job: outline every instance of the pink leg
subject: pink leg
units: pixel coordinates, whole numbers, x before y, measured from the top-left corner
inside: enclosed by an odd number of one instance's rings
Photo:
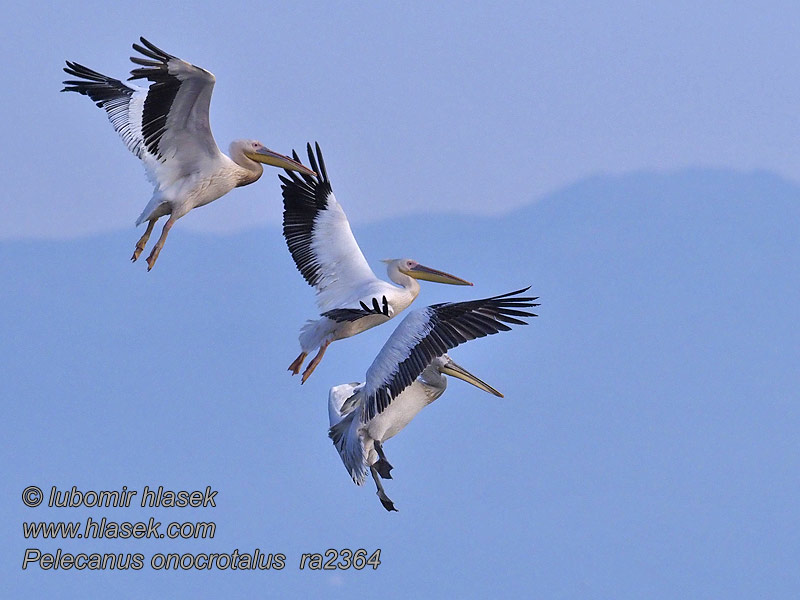
[[[152,269],[165,242],[167,236],[176,219],[171,216],[170,217],[165,224],[160,237],[147,260],[148,266],[148,272]]]
[[[301,353],[293,362],[289,367],[288,370],[292,372],[293,376],[299,374],[302,365],[307,355],[305,352],[301,352]]]
[[[309,364],[304,372],[301,380],[301,384],[305,382],[310,376],[313,372],[321,360],[330,342],[324,342],[321,346],[316,356],[312,360]]]
[[[136,245],[131,261],[134,262],[138,259],[141,253],[144,249],[149,239],[157,219],[151,219],[148,223],[146,230]]]

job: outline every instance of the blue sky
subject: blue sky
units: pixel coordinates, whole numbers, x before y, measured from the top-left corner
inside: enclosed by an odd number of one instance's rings
[[[354,486],[327,436],[327,390],[334,384],[359,380],[388,335],[387,325],[332,345],[316,372],[302,388],[285,370],[297,353],[296,331],[315,310],[311,291],[295,270],[276,225],[233,236],[176,234],[151,274],[127,262],[131,236],[124,231],[77,240],[0,242],[0,270],[7,278],[0,292],[0,328],[7,335],[0,357],[5,406],[0,561],[4,597],[313,597],[348,598],[367,587],[387,598],[425,597],[698,598],[796,598],[798,589],[799,408],[797,403],[800,276],[798,188],[772,175],[691,170],[683,173],[595,178],[502,218],[415,219],[355,227],[367,257],[399,248],[476,281],[473,289],[426,284],[416,305],[481,297],[532,284],[542,303],[532,324],[456,348],[452,357],[506,395],[501,400],[455,380],[444,395],[385,446],[395,477],[385,485],[400,512],[386,513],[370,486]],[[121,553],[271,551],[288,555],[284,571],[265,573],[57,572],[19,569],[28,549]],[[220,490],[214,509],[26,509],[19,496],[28,485],[107,489],[156,487]],[[218,530],[213,540],[24,540],[21,522],[98,518],[122,521],[214,521]],[[332,548],[382,548],[382,563],[377,572],[310,573],[296,568],[302,553]]]
[[[55,5],[25,4],[2,10],[7,91],[1,98],[7,168],[0,227],[0,333],[0,375],[4,396],[0,587],[3,597],[348,597],[369,592],[384,597],[711,598],[798,597],[798,346],[800,191],[798,9],[793,5],[581,3],[480,5],[409,3],[398,6],[316,3],[172,6],[143,1],[129,6],[88,3]],[[281,201],[275,173],[180,220],[152,273],[127,261],[138,234],[131,225],[152,191],[134,157],[128,153],[101,112],[83,97],[58,93],[65,58],[120,77],[129,71],[130,44],[141,36],[217,74],[211,122],[220,147],[237,137],[255,137],[282,152],[319,139],[336,193],[373,268],[382,275],[380,258],[406,255],[474,281],[474,289],[426,284],[415,306],[488,296],[530,284],[543,303],[531,325],[457,348],[452,357],[506,395],[500,400],[458,382],[385,448],[395,469],[386,489],[401,512],[386,514],[370,486],[354,487],[326,435],[328,387],[360,379],[393,326],[336,343],[303,388],[284,370],[297,353],[297,330],[314,312],[313,294],[294,268],[279,232]],[[278,573],[45,572],[19,569],[25,547],[80,552],[285,552],[288,566]],[[219,533],[210,541],[24,541],[20,531],[23,520],[85,520],[87,516],[124,520],[214,520]],[[218,488],[217,509],[28,509],[19,501],[22,489],[31,484],[85,489]],[[300,553],[332,548],[384,549],[378,572],[310,573],[296,570]]]
[[[361,3],[241,3],[172,5],[165,20],[163,4],[144,1],[128,7],[97,2],[50,4],[27,3],[5,10],[2,41],[9,87],[1,99],[7,162],[15,187],[4,197],[0,238],[38,237],[63,238],[130,227],[151,194],[141,168],[116,137],[101,112],[83,97],[58,93],[64,59],[76,60],[110,75],[123,76],[129,71],[130,44],[142,35],[173,53],[211,70],[218,76],[211,115],[214,134],[223,150],[234,138],[253,137],[282,152],[319,139],[337,179],[337,192],[348,204],[353,221],[367,222],[394,215],[436,211],[482,214],[505,212],[593,174],[703,166],[769,170],[800,182],[800,122],[795,111],[800,79],[797,6],[791,3],[660,2],[656,3],[404,3],[392,6]],[[276,179],[266,176],[263,181],[187,218],[180,226],[205,231],[228,231],[280,221]]]

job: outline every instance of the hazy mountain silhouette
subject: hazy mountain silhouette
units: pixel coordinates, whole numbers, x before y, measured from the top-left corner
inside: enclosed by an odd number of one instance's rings
[[[483,218],[437,214],[355,227],[355,234],[377,274],[384,274],[379,258],[408,256],[476,282],[473,289],[425,284],[415,308],[436,302],[482,297],[531,285],[543,305],[532,325],[455,349],[452,357],[507,395],[502,401],[455,381],[445,395],[385,448],[395,469],[386,489],[401,512],[385,515],[371,486],[353,487],[327,437],[326,391],[334,384],[360,379],[394,324],[334,344],[304,387],[285,370],[296,354],[299,325],[315,315],[312,291],[296,272],[277,227],[220,238],[175,230],[153,273],[127,262],[139,231],[131,230],[81,240],[0,242],[2,365],[9,454],[14,457],[4,484],[7,497],[16,497],[26,485],[111,489],[163,485],[176,489],[219,488],[219,509],[182,512],[177,520],[215,520],[219,530],[214,541],[23,541],[17,524],[26,519],[81,519],[99,512],[14,507],[4,520],[14,524],[5,564],[19,564],[24,548],[127,552],[273,551],[288,554],[284,573],[255,576],[213,573],[172,582],[150,570],[92,577],[15,570],[11,588],[46,593],[83,590],[85,585],[142,596],[149,590],[219,590],[248,595],[265,589],[349,597],[364,576],[377,583],[384,597],[531,593],[543,597],[728,597],[779,596],[798,582],[797,512],[800,363],[800,188],[769,173],[698,170],[591,178],[500,218]],[[383,563],[376,574],[345,572],[318,578],[295,568],[301,552],[321,552],[330,547],[383,548]],[[119,520],[146,520],[154,511],[121,509],[109,516]]]

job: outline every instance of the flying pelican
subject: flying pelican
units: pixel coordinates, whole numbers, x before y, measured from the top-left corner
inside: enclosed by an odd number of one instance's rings
[[[312,176],[302,172],[302,177],[287,171],[288,177],[281,176],[284,204],[283,232],[289,249],[299,271],[310,285],[316,288],[321,318],[303,325],[299,338],[302,352],[288,368],[294,375],[298,374],[305,359],[313,349],[320,349],[303,373],[301,383],[305,382],[319,363],[331,342],[352,336],[385,322],[408,307],[419,294],[420,287],[416,280],[422,280],[455,285],[473,284],[447,273],[424,266],[409,258],[385,260],[388,276],[397,286],[377,278],[367,262],[354,238],[344,211],[334,197],[320,148],[316,143],[316,159],[309,143],[307,149],[310,166],[320,175]],[[293,152],[294,161],[300,158]]]
[[[425,407],[443,394],[447,385],[446,375],[452,375],[501,398],[501,393],[455,363],[445,352],[464,342],[511,329],[506,323],[521,325],[528,324],[516,317],[532,317],[537,315],[518,309],[535,307],[537,298],[519,296],[530,288],[475,301],[438,304],[409,313],[392,334],[367,371],[365,383],[350,383],[332,387],[329,394],[329,434],[346,468],[357,485],[363,485],[368,468],[376,484],[378,497],[387,511],[397,510],[386,494],[380,479],[391,479],[391,468],[382,449],[382,443],[396,435]]]
[[[236,140],[230,144],[230,158],[219,151],[211,131],[209,121],[209,107],[215,78],[213,74],[165,52],[143,38],[139,38],[143,46],[134,43],[132,48],[148,58],[131,57],[131,61],[142,67],[133,69],[129,80],[146,79],[151,84],[146,88],[126,84],[74,62],[66,61],[65,73],[81,79],[64,81],[64,91],[76,92],[87,96],[106,111],[108,118],[127,146],[144,164],[148,177],[155,186],[152,198],[136,221],[136,226],[148,220],[147,229],[137,244],[131,260],[135,262],[144,249],[156,222],[161,216],[170,215],[157,242],[147,260],[149,272],[155,263],[171,228],[177,220],[194,208],[210,203],[237,187],[258,181],[263,171],[261,163],[314,175],[312,171],[296,161],[268,149],[256,140]]]

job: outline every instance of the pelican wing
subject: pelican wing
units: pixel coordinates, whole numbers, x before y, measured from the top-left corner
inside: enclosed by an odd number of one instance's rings
[[[377,298],[372,298],[372,307],[368,306],[364,301],[359,301],[360,308],[351,308],[333,309],[322,313],[322,315],[338,323],[349,322],[353,322],[368,316],[379,315],[390,318],[390,309],[387,298],[383,294],[381,303],[378,302]]]
[[[280,175],[284,204],[283,232],[290,252],[298,269],[308,283],[317,289],[317,302],[321,311],[348,307],[357,308],[362,287],[378,279],[368,264],[353,235],[345,213],[333,194],[320,148],[316,143],[316,158],[309,143],[307,149],[311,168],[320,175],[314,177],[287,171],[286,176]],[[295,152],[294,160],[300,160]]]
[[[144,104],[148,93],[147,89],[133,85],[129,86],[116,79],[104,75],[78,63],[67,61],[64,71],[68,74],[81,79],[64,81],[64,91],[74,91],[90,97],[97,105],[105,110],[112,125],[119,134],[130,151],[143,161],[149,178],[155,185],[158,160],[156,156],[148,151],[142,132],[142,116]]]
[[[211,132],[208,115],[211,96],[215,81],[213,74],[166,53],[141,37],[142,46],[134,43],[133,48],[148,58],[131,57],[132,62],[141,66],[132,70],[129,80],[146,79],[151,84],[146,88],[126,84],[68,60],[65,72],[81,79],[64,81],[64,91],[73,91],[86,95],[107,112],[108,118],[129,149],[144,162],[149,178],[162,189],[177,178],[198,170],[203,162],[220,154]]]
[[[349,413],[344,403],[361,389],[362,384],[353,383],[336,386],[331,388],[329,394],[329,419],[330,425],[329,434],[345,466],[355,483],[359,485],[363,484],[368,469],[367,454],[362,437],[359,432],[360,418],[359,419],[361,405],[357,404],[355,408],[349,406]]]
[[[437,304],[412,312],[406,316],[387,341],[367,371],[365,386],[362,392],[364,396],[364,409],[361,415],[362,422],[366,423],[386,409],[392,401],[422,373],[432,360],[464,342],[511,329],[507,324],[526,325],[520,318],[537,316],[519,309],[538,306],[534,301],[538,298],[519,296],[530,288],[526,288],[505,294],[473,301]]]
[[[353,406],[345,406],[346,401],[352,397],[356,391],[363,387],[363,384],[356,382],[344,384],[332,387],[329,391],[328,407],[329,415],[329,426],[333,426],[338,423],[345,417],[353,411]]]

